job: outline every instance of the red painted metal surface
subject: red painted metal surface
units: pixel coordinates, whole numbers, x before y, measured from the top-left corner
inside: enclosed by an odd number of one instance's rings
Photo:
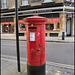
[[[30,24],[28,25],[26,25],[27,31],[27,63],[31,65],[41,65],[45,63],[45,23],[47,20],[47,18],[35,16],[33,17],[29,17],[23,20],[28,23]]]

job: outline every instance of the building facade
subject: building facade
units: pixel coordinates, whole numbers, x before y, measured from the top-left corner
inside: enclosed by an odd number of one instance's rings
[[[30,16],[36,16],[34,15],[42,16],[48,18],[48,20],[45,25],[46,31],[46,37],[58,37],[62,36],[62,32],[64,31],[65,32],[65,36],[74,36],[74,0],[18,0],[18,11],[19,21],[18,19],[19,26],[18,24],[19,30],[19,34],[21,35],[25,35],[26,33],[26,23],[23,22],[23,19]],[[15,15],[15,0],[1,0],[1,32],[2,34],[13,33],[15,34],[16,32]]]

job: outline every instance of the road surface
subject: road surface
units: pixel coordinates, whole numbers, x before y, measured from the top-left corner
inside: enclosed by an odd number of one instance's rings
[[[46,42],[46,61],[58,63],[72,65],[74,65],[74,44],[72,43],[64,43],[50,42]],[[1,43],[1,53],[2,55],[15,56],[16,58],[16,41],[12,40],[2,40]],[[27,58],[27,50],[26,41],[20,41],[20,56],[23,58]]]

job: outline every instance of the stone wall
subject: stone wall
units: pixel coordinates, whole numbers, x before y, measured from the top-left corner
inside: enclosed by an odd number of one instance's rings
[[[65,0],[52,0],[56,2],[54,3],[61,3]]]
[[[15,8],[15,0],[7,0],[7,8],[10,9]],[[21,4],[21,0],[18,0],[18,8]]]
[[[63,15],[63,14],[64,13],[60,14],[60,30],[59,37],[63,35],[62,34],[63,29],[64,29],[65,35],[66,37],[66,14]]]
[[[12,9],[15,8],[15,0],[7,0],[7,7],[8,9]],[[29,0],[28,2],[30,6],[34,6],[41,5],[44,1],[45,0],[41,0],[33,2],[31,1],[33,0]],[[62,0],[52,0],[56,3],[62,3],[64,1]],[[20,7],[22,3],[22,0],[18,0],[18,7]],[[2,1],[3,0],[1,0],[1,1]],[[2,5],[1,4],[1,6],[2,6]]]

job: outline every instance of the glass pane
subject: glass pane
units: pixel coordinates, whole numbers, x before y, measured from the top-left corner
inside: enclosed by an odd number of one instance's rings
[[[52,18],[52,14],[46,14],[46,18]]]
[[[6,3],[6,0],[3,0],[3,3]]]
[[[71,1],[74,2],[74,0]]]
[[[8,0],[2,0],[2,8],[6,8],[6,1]]]
[[[44,2],[51,2],[53,0],[44,0]]]
[[[22,5],[24,5],[28,4],[28,0],[22,0]]]
[[[3,3],[2,8],[6,8],[6,4],[4,4]]]
[[[59,16],[58,12],[57,14],[53,14],[53,18],[58,18]]]

